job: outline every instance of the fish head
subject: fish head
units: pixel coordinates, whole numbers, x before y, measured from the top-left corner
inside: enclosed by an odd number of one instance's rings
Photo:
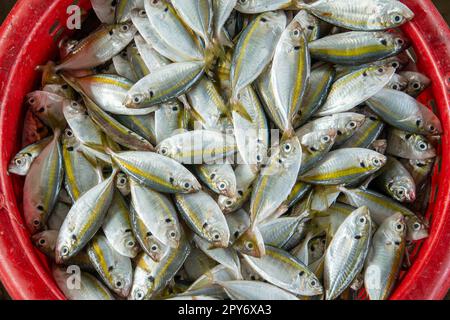
[[[424,131],[429,135],[441,135],[443,131],[442,126],[440,121],[437,117],[432,111],[425,107],[421,107],[421,120],[422,118],[421,127],[422,125]]]
[[[151,8],[154,13],[163,13],[168,11],[169,8],[170,10],[169,3],[165,0],[153,0],[151,1],[147,1],[146,0],[147,4],[146,8]]]
[[[371,232],[372,221],[370,215],[369,209],[366,206],[362,206],[351,213],[351,217],[347,217],[352,220],[349,226],[350,232],[354,235],[354,239],[359,241],[359,239],[369,237]]]
[[[111,284],[112,282],[114,292],[118,294],[118,295],[122,297],[128,297],[131,290],[132,284],[132,280],[130,276],[127,276],[127,271],[125,270],[121,270],[116,268],[112,271],[112,275]]]
[[[133,87],[127,94],[125,99],[123,103],[124,106],[132,109],[143,108],[146,102],[150,97],[149,93],[139,91],[138,88],[133,89]]]
[[[377,65],[379,66],[374,65],[374,66],[369,67],[366,69],[366,73],[369,77],[378,79],[381,81],[385,81],[383,82],[388,83],[390,79],[394,76],[396,69],[389,65]]]
[[[407,227],[406,220],[403,214],[399,213],[395,213],[395,214],[387,218],[383,224],[385,224],[387,228],[384,233],[387,237],[391,243],[398,245],[402,243],[405,238],[407,231]],[[382,224],[381,228],[384,226]]]
[[[65,100],[63,104],[63,111],[64,115],[67,120],[81,116],[86,116],[88,115],[87,110],[85,107],[76,101],[72,100]]]
[[[134,258],[139,253],[140,249],[139,243],[137,241],[133,233],[127,230],[125,231],[124,231],[123,235],[120,240],[120,243],[118,251],[120,250],[120,254],[124,256],[129,256],[127,257]]]
[[[58,233],[59,232],[51,230],[47,230],[36,234],[32,236],[32,240],[35,246],[41,250],[41,251],[48,252],[54,252],[56,244],[56,241]]]
[[[233,212],[235,208],[238,198],[232,198],[224,195],[220,195],[218,198],[218,204],[223,213],[225,213],[225,214]],[[239,191],[238,189],[238,193],[239,195]]]
[[[250,227],[236,240],[233,246],[235,249],[243,254],[259,258],[265,255],[265,249],[264,240],[262,236],[257,227]]]
[[[111,26],[110,34],[112,38],[113,39],[122,42],[130,42],[133,40],[135,33],[136,35],[137,30],[133,23],[130,21],[128,22],[121,23]]]
[[[323,292],[323,287],[315,274],[309,270],[305,267],[305,270],[301,270],[298,275],[297,280],[298,286],[300,287],[303,294],[309,296],[314,296],[321,295]]]
[[[194,193],[199,191],[203,188],[202,187],[201,185],[193,175],[184,175],[182,176],[173,178],[173,185],[181,189],[186,193]]]
[[[223,225],[220,223],[213,223],[211,224],[207,224],[206,231],[205,229],[205,234],[208,240],[211,244],[211,248],[227,248],[229,245],[230,235],[229,230],[227,224]]]
[[[412,146],[417,154],[420,154],[422,158],[431,158],[436,156],[436,150],[426,138],[420,135],[416,135],[406,134],[405,137],[407,139],[408,143],[412,143]]]
[[[215,182],[216,187],[220,192],[222,194],[228,197],[233,198],[236,196],[236,182],[226,177],[219,177]]]
[[[129,195],[131,191],[130,186],[130,184],[128,178],[126,174],[122,172],[121,172],[117,174],[116,179],[116,186],[119,191],[125,196]]]
[[[408,82],[408,86],[406,92],[411,95],[416,96],[431,84],[431,80],[426,76],[420,73],[416,72],[403,72],[402,75],[406,78]]]
[[[63,236],[59,234],[56,242],[55,253],[55,259],[57,263],[58,264],[62,264],[67,261],[71,258],[76,254],[75,250],[78,246],[79,241],[78,240],[75,234],[68,234],[68,233]]]
[[[265,28],[275,33],[281,33],[285,29],[287,21],[286,14],[281,10],[277,11],[272,11],[263,13],[256,18],[259,19],[258,22],[260,25],[260,27]]]
[[[338,136],[350,136],[355,132],[364,124],[366,117],[365,115],[357,113],[350,112],[348,113],[342,113],[332,117],[334,123],[333,127],[335,128]]]
[[[411,202],[415,201],[416,197],[415,186],[414,182],[410,179],[406,177],[396,177],[387,183],[387,188],[395,199],[400,202]]]
[[[411,43],[411,42],[402,32],[395,30],[391,30],[382,34],[385,34],[382,38],[387,42],[389,46],[391,46],[395,48],[395,52],[401,52],[405,50],[410,47]]]
[[[29,153],[19,153],[11,160],[9,165],[8,168],[8,172],[13,173],[19,175],[26,175],[30,168],[32,163],[32,155]]]
[[[301,138],[301,144],[306,147],[310,153],[322,152],[325,150],[329,150],[333,145],[335,141],[337,135],[337,131],[335,128],[331,128],[327,130],[321,130],[309,133],[305,135]]]
[[[394,75],[391,80],[387,86],[389,88],[393,90],[402,91],[403,91],[407,88],[408,84],[408,82],[406,78],[398,74],[394,74]]]
[[[367,168],[368,171],[377,170],[381,168],[385,165],[387,161],[387,157],[384,155],[374,151],[370,150],[371,151],[365,152],[365,155],[360,158],[360,163],[361,167],[366,168]]]
[[[386,3],[382,6],[381,11],[379,16],[382,20],[381,23],[386,27],[390,28],[399,26],[410,20],[414,17],[414,13],[405,5],[400,2],[392,1],[393,2]]]
[[[407,218],[406,216],[407,232],[407,237],[406,235],[407,240],[412,241],[417,241],[428,237],[429,235],[428,228],[429,230],[428,223],[428,222],[421,218],[417,216],[408,216]]]

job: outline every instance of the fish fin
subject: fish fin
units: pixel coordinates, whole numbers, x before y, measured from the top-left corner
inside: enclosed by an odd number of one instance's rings
[[[341,192],[337,186],[317,186],[313,193],[313,197],[311,205],[311,210],[322,212],[326,210],[336,201],[338,197]]]
[[[244,107],[240,101],[236,99],[232,99],[230,102],[230,109],[235,112],[248,121],[252,123],[253,121],[253,120]]]

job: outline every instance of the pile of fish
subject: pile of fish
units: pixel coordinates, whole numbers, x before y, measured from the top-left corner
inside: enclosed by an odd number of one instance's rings
[[[25,141],[31,143],[14,157],[8,171],[26,177],[23,192],[23,217],[36,246],[53,261],[53,276],[68,299],[338,299],[355,299],[363,287],[371,299],[388,299],[401,269],[408,267],[408,248],[429,235],[425,218],[426,192],[437,153],[434,145],[443,131],[437,116],[415,98],[430,84],[430,79],[414,70],[409,40],[396,28],[414,17],[412,12],[397,0],[319,0],[307,3],[293,0],[92,0],[93,7],[102,25],[82,40],[66,39],[60,43],[60,60],[37,68],[43,73],[41,90],[30,93],[25,100],[30,109],[25,120]]]

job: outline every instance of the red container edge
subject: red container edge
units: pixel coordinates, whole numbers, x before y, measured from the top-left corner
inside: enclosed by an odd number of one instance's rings
[[[40,254],[33,246],[22,220],[19,203],[16,198],[16,192],[20,192],[20,184],[7,174],[7,168],[10,158],[18,149],[18,143],[22,126],[21,119],[23,115],[22,107],[24,96],[32,89],[39,76],[34,70],[35,66],[45,63],[50,55],[55,52],[55,39],[59,34],[58,29],[67,18],[67,7],[72,4],[76,4],[87,10],[90,6],[90,0],[20,0],[13,9],[6,20],[0,28],[0,137],[10,137],[6,139],[0,139],[0,247],[0,280],[13,299],[65,299],[53,280],[48,267]],[[431,223],[430,237],[424,241],[416,259],[393,293],[391,299],[442,299],[450,287],[450,164],[448,156],[450,151],[449,132],[445,130],[442,140],[442,167],[438,177],[439,187]],[[418,54],[418,65],[433,81],[432,90],[444,129],[450,127],[450,29],[430,0],[403,0],[416,14],[415,19],[402,28],[413,41],[414,47]]]

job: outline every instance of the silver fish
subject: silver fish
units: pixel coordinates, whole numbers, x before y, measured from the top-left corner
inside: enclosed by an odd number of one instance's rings
[[[396,129],[390,129],[388,133],[388,144],[386,152],[391,155],[396,156],[403,158],[417,160],[423,160],[435,157],[436,155],[436,151],[435,149],[426,137],[418,134],[414,134]]]
[[[53,140],[53,137],[47,137],[22,149],[21,151],[16,154],[10,162],[8,168],[8,172],[19,175],[23,176],[27,175],[33,162],[50,142]]]

